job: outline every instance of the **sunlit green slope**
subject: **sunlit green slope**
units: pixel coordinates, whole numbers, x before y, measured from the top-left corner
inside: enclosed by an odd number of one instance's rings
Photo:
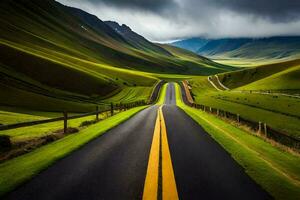
[[[37,102],[43,102],[47,108],[57,105],[57,109],[73,107],[85,110],[88,104],[101,103],[103,99],[110,98],[125,89],[138,86],[151,88],[158,80],[153,74],[188,74],[205,75],[223,72],[234,69],[203,58],[199,59],[191,59],[190,53],[184,52],[180,57],[167,47],[162,47],[150,42],[133,32],[129,34],[120,34],[98,18],[83,11],[65,6],[53,0],[2,0],[0,4],[0,71],[1,75],[0,84],[1,93],[0,102],[3,105],[19,106],[32,105],[32,98]],[[20,99],[16,98],[19,94]]]

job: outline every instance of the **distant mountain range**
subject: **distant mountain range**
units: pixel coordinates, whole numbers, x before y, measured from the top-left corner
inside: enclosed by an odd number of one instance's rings
[[[278,59],[298,55],[300,55],[300,36],[291,36],[287,37],[275,37],[252,39],[254,38],[232,38],[216,39],[194,38],[187,39],[179,41],[172,43],[172,45],[192,51],[200,55],[211,57],[222,56],[228,57],[251,58],[273,58]]]

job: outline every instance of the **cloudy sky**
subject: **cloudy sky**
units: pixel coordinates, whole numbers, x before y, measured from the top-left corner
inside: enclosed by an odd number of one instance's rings
[[[212,38],[235,37],[263,37],[285,35],[300,35],[300,0],[57,0],[61,3],[82,9],[97,16],[102,20],[112,20],[129,26],[135,31],[150,40],[155,41],[166,41],[199,36]]]

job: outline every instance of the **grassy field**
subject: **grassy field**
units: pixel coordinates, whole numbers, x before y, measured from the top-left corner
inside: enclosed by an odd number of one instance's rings
[[[291,56],[280,58],[264,58],[266,57],[249,58],[233,57],[224,55],[222,56],[213,56],[209,58],[216,62],[222,64],[236,67],[241,68],[257,67],[259,65],[266,65],[279,63],[286,62],[292,60],[299,59],[300,55],[299,53]]]
[[[10,136],[12,142],[22,141],[41,137],[51,134],[55,131],[63,129],[63,121],[57,121],[59,122],[54,122],[38,125],[27,127],[25,127],[14,129],[9,130],[1,131],[1,135],[6,135]],[[76,119],[68,120],[68,126],[71,127],[79,127],[82,122],[94,120],[96,116],[87,116],[89,117],[85,117]],[[102,117],[103,118],[105,116],[101,115],[103,116],[99,116],[100,118]],[[16,119],[18,119],[18,116],[16,116]]]
[[[23,122],[33,121],[38,120],[47,119],[47,117],[38,116],[34,115],[25,114],[12,112],[2,111],[0,111],[0,124],[4,125],[7,124],[11,124]]]
[[[62,112],[52,112],[38,111],[16,107],[12,107],[2,106],[0,109],[0,123],[5,125],[6,124],[10,124],[24,122],[39,120],[57,117],[61,117],[63,115]],[[9,130],[1,131],[0,135],[6,135],[10,136],[13,142],[18,141],[26,140],[44,136],[51,134],[55,131],[62,129],[63,125],[62,121],[58,122],[55,122],[27,127],[20,128]],[[99,107],[101,108],[105,105],[113,102],[114,104],[121,103],[128,103],[143,100],[147,101],[149,98],[154,87],[143,87],[137,86],[135,87],[124,87],[120,92],[113,96],[105,99],[101,101],[104,105]],[[82,122],[94,120],[96,116],[90,116],[71,120],[68,121],[68,126],[73,127],[79,127]],[[90,107],[91,111],[95,111],[95,106],[93,103]],[[106,114],[105,113],[98,116],[101,118],[105,118]],[[53,108],[59,108],[54,103]],[[77,113],[69,113],[70,116]],[[34,105],[39,102],[35,101],[33,103]]]
[[[300,139],[300,129],[298,125],[300,122],[300,99],[292,96],[287,96],[284,94],[295,95],[299,94],[300,88],[300,80],[298,77],[299,69],[299,59],[286,62],[260,66],[228,73],[218,74],[219,80],[227,87],[231,90],[218,91],[208,82],[207,77],[190,78],[190,83],[192,87],[192,92],[197,103],[228,111],[232,113],[240,114],[241,117],[253,121],[260,121],[266,123],[274,129]],[[218,85],[215,76],[212,80]]]
[[[153,87],[142,87],[138,86],[136,87],[126,87],[123,89],[118,93],[112,97],[110,98],[104,99],[103,102],[107,102],[108,103],[112,102],[117,103],[126,103],[138,101],[142,100],[147,101],[152,93]]]
[[[292,93],[293,91],[297,93],[297,90],[299,90],[299,79],[297,79],[299,72],[300,60],[298,59],[272,64],[261,65],[254,67],[250,68],[227,73],[220,74],[219,77],[220,81],[226,86],[231,89],[248,90],[265,90],[280,91],[284,91]]]
[[[69,135],[64,138],[39,148],[34,151],[24,155],[18,157],[1,164],[0,165],[0,196],[10,191],[22,183],[30,179],[44,169],[58,160],[69,154],[73,151],[79,148],[91,140],[102,135],[104,133],[110,129],[126,120],[146,107],[137,107],[118,114],[104,120],[94,125],[92,125],[76,134]]]
[[[300,160],[299,156],[296,156],[278,149],[262,139],[254,136],[207,113],[187,106],[181,101],[181,92],[179,87],[176,83],[176,99],[177,105],[181,108],[206,130],[225,150],[229,152],[234,159],[246,170],[244,171],[276,199],[289,199],[293,200],[298,198],[300,195]]]

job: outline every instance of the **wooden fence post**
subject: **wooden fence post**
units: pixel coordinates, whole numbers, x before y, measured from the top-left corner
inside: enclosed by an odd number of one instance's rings
[[[219,109],[217,109],[217,116],[219,116]]]
[[[264,133],[267,138],[267,125],[268,124],[264,123]]]
[[[113,109],[113,104],[112,102],[110,108],[111,106],[111,116],[115,115],[114,114],[114,109],[113,111],[114,107]]]
[[[237,122],[240,122],[240,116],[241,115],[237,114]]]
[[[100,120],[99,119],[99,106],[96,106],[96,121]]]
[[[262,127],[261,126],[261,122],[259,122],[258,132],[261,133]]]
[[[64,120],[64,133],[67,133],[67,125],[68,115],[67,111],[65,111],[63,112]]]

